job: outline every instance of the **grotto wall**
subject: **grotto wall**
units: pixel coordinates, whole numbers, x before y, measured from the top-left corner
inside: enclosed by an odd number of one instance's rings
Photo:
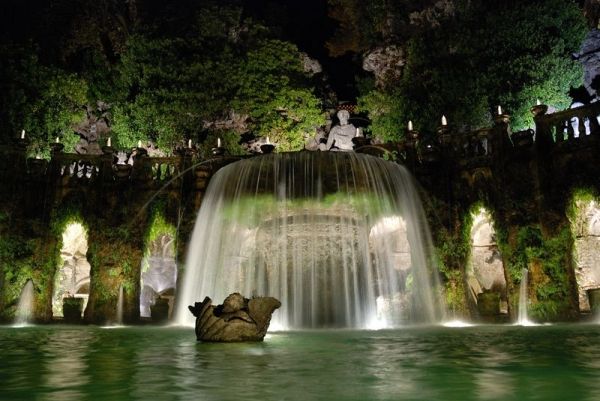
[[[580,317],[573,253],[574,237],[568,216],[573,194],[583,188],[598,194],[600,182],[597,172],[600,131],[598,121],[600,107],[596,102],[590,105],[546,115],[547,106],[532,107],[536,125],[536,129],[512,133],[507,115],[497,115],[492,129],[459,134],[450,127],[440,127],[436,137],[415,152],[410,147],[406,148],[408,161],[418,159],[419,163],[413,165],[413,171],[423,187],[432,232],[438,251],[440,270],[445,280],[445,294],[449,310],[457,316],[499,321],[514,320],[517,312],[518,294],[523,268],[527,268],[529,277],[528,295],[530,316],[537,321],[576,319]],[[473,222],[472,210],[484,206],[490,213],[496,232],[496,239],[505,272],[508,300],[508,315],[482,316],[476,302],[469,296],[465,271],[471,251],[469,236]]]
[[[446,303],[452,316],[490,321],[512,321],[517,314],[518,290],[524,268],[528,269],[530,316],[538,321],[573,320],[581,317],[580,289],[575,272],[577,264],[573,256],[576,236],[569,217],[575,191],[585,190],[592,194],[600,194],[600,179],[597,168],[600,148],[600,103],[549,114],[543,105],[534,107],[536,130],[511,132],[509,115],[497,115],[493,127],[471,132],[460,132],[451,125],[441,126],[432,136],[409,131],[402,142],[379,145],[358,146],[355,151],[378,155],[403,164],[412,171],[419,185],[437,251],[437,265],[444,284]],[[193,150],[188,149],[173,157],[150,157],[141,149],[134,149],[134,165],[119,164],[113,149],[105,148],[102,155],[79,155],[62,153],[57,145],[50,161],[26,158],[26,140],[16,138],[11,145],[0,149],[0,321],[12,321],[20,292],[28,279],[33,280],[35,292],[35,317],[40,322],[52,322],[52,298],[55,275],[61,263],[62,234],[69,223],[78,222],[86,227],[89,247],[85,256],[90,264],[89,300],[84,315],[84,322],[102,323],[114,321],[119,288],[123,286],[124,322],[134,323],[140,320],[140,278],[146,250],[161,233],[154,222],[160,216],[161,226],[175,229],[174,258],[180,268],[206,185],[214,171],[240,158],[220,155],[208,160],[199,160]],[[482,289],[483,297],[504,302],[500,307],[483,308],[479,294],[471,297],[467,269],[472,251],[473,211],[483,207],[488,211],[494,230],[495,245],[504,270],[503,285]],[[500,286],[502,294],[493,292]]]

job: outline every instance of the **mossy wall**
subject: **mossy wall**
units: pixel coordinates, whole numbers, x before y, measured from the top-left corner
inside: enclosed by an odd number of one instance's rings
[[[52,318],[52,296],[56,272],[61,265],[62,235],[69,223],[78,222],[86,228],[89,246],[86,257],[91,266],[89,300],[84,316],[85,322],[100,324],[114,322],[120,286],[124,291],[124,322],[133,324],[139,320],[140,274],[142,259],[149,239],[163,231],[183,238],[185,244],[195,219],[197,198],[205,189],[208,174],[202,174],[202,183],[196,182],[192,169],[171,184],[132,176],[127,179],[118,179],[110,174],[100,174],[94,180],[78,177],[66,177],[61,173],[60,166],[51,162],[42,173],[34,174],[26,170],[0,174],[4,184],[0,190],[0,322],[12,322],[20,294],[26,282],[31,279],[34,283],[35,297],[34,317],[37,322],[50,322]],[[1,166],[8,169],[24,165],[25,152],[7,152],[3,155],[14,160]],[[178,250],[181,256],[186,248],[178,242]],[[187,220],[190,224],[179,224]]]
[[[600,141],[597,137],[588,137],[584,146],[573,146],[569,144],[550,146],[547,141],[540,141],[528,146],[515,146],[510,141],[508,128],[498,123],[493,129],[494,154],[470,163],[461,160],[441,157],[438,164],[415,170],[418,181],[422,183],[424,194],[429,198],[425,203],[440,264],[441,275],[445,284],[445,296],[449,311],[456,316],[466,316],[477,320],[477,311],[467,295],[465,271],[470,249],[471,210],[483,205],[491,214],[504,266],[511,318],[516,320],[519,287],[523,268],[529,269],[529,314],[531,319],[538,321],[572,320],[579,317],[573,255],[574,239],[568,215],[573,213],[573,194],[581,196],[581,187],[588,198],[600,192],[600,179],[597,170]]]
[[[600,151],[600,140],[591,137],[584,148],[552,147],[543,139],[527,146],[515,146],[510,142],[508,126],[500,121],[493,128],[489,139],[493,153],[471,161],[461,156],[460,148],[441,148],[441,157],[431,162],[418,161],[417,155],[409,155],[407,164],[419,182],[437,253],[437,261],[450,317],[478,319],[477,307],[467,295],[466,268],[470,251],[471,211],[483,205],[491,214],[505,270],[510,315],[516,318],[521,269],[529,268],[530,317],[542,321],[573,319],[578,316],[577,289],[573,268],[573,235],[568,217],[574,191],[583,188],[594,194],[600,193],[600,177],[597,173],[597,156]],[[3,150],[4,157],[0,163],[0,257],[0,319],[7,322],[12,319],[21,289],[29,278],[33,280],[36,294],[35,313],[37,321],[50,321],[54,275],[60,262],[61,236],[67,223],[75,219],[87,227],[89,248],[87,258],[91,266],[91,289],[85,321],[103,324],[114,317],[120,285],[124,287],[125,321],[136,322],[139,316],[140,272],[142,259],[150,237],[161,231],[176,232],[177,260],[184,260],[195,219],[209,177],[220,167],[235,160],[224,158],[193,167],[189,158],[181,159],[181,177],[167,182],[147,177],[141,169],[125,179],[115,177],[110,170],[103,170],[93,179],[65,176],[59,158],[53,159],[44,170],[28,170],[24,150]]]

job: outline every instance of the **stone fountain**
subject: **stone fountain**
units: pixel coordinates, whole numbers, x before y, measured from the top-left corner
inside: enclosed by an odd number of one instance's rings
[[[393,327],[406,324],[441,322],[444,313],[439,294],[437,271],[432,253],[432,245],[424,214],[410,174],[400,165],[371,156],[352,152],[301,152],[266,155],[234,163],[219,170],[211,180],[200,210],[192,237],[180,294],[176,322],[182,325],[194,325],[186,306],[202,298],[224,299],[229,293],[240,292],[254,297],[272,296],[282,301],[282,309],[273,319],[273,325],[281,329],[334,328],[370,328]]]

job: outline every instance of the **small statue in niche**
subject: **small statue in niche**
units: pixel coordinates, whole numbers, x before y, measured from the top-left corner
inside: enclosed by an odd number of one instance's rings
[[[356,136],[357,128],[352,124],[347,123],[351,114],[346,110],[340,110],[337,114],[339,121],[339,125],[334,126],[329,133],[328,139],[326,145],[326,150],[337,151],[348,151],[353,149],[353,144],[352,139]]]

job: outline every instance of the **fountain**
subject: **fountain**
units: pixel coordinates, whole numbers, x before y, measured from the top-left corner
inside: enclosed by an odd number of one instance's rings
[[[19,298],[15,315],[15,320],[14,322],[15,326],[23,326],[28,324],[32,322],[33,318],[33,313],[34,291],[33,280],[28,280],[23,288]]]
[[[116,315],[115,320],[117,325],[123,325],[123,285],[120,285],[117,303]]]
[[[518,314],[517,325],[526,326],[530,326],[534,324],[528,318],[527,308],[528,294],[527,296],[528,288],[528,269],[523,267],[522,272],[522,277],[519,290],[519,295]]]
[[[285,154],[270,154],[234,163],[219,170],[211,180],[194,228],[176,318],[179,324],[193,326],[194,320],[186,307],[207,297],[222,299],[235,291],[253,296],[272,296],[282,301],[282,307],[273,317],[271,326],[283,329],[319,328],[326,327],[373,328],[392,327],[408,323],[435,323],[442,319],[443,309],[438,298],[436,270],[433,265],[431,240],[422,208],[411,177],[404,167],[372,156],[347,152],[301,152]]]

